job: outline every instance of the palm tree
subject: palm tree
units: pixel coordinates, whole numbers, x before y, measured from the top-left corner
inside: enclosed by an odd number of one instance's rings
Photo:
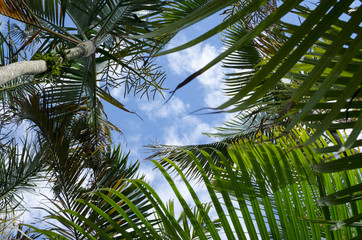
[[[93,236],[108,234],[114,236],[114,229],[126,236],[133,236],[132,231],[128,231],[128,223],[120,228],[101,227],[103,220],[98,221],[97,212],[74,201],[81,197],[97,203],[97,197],[88,197],[87,192],[103,187],[110,187],[128,196],[132,195],[134,204],[143,205],[143,212],[147,212],[150,205],[144,202],[142,195],[135,187],[122,182],[121,178],[134,177],[137,165],[128,166],[124,171],[127,157],[122,157],[119,148],[112,150],[109,144],[109,131],[116,128],[103,117],[100,98],[126,111],[129,111],[108,93],[109,88],[123,84],[126,91],[149,95],[162,89],[160,85],[164,79],[163,74],[152,62],[150,55],[163,46],[163,39],[169,40],[169,36],[154,38],[150,40],[135,40],[128,37],[133,35],[142,34],[162,25],[158,20],[151,21],[153,15],[160,14],[163,1],[84,1],[2,1],[0,13],[16,20],[26,23],[26,29],[7,23],[7,34],[1,34],[1,62],[0,73],[2,107],[7,111],[2,116],[5,124],[11,124],[15,121],[30,121],[37,134],[37,145],[31,148],[37,151],[38,161],[35,170],[30,165],[31,155],[25,153],[24,173],[20,171],[15,177],[20,180],[12,186],[14,194],[4,190],[1,196],[5,206],[20,187],[25,187],[34,176],[47,175],[47,180],[53,183],[52,187],[55,197],[49,199],[57,209],[71,211],[77,210],[89,214],[88,218],[98,223],[103,232],[87,233]],[[62,235],[71,236],[76,239],[81,238],[86,225],[81,230],[71,223],[74,219],[69,212],[58,214],[56,210],[46,209],[52,218],[65,220],[65,228],[58,228],[58,233],[49,234],[58,237]],[[4,173],[13,173],[19,164],[14,159],[14,164],[4,165]],[[39,39],[35,54],[23,49]],[[183,15],[169,16],[165,24],[181,19]],[[90,187],[84,188],[87,174],[91,176]],[[121,215],[115,215],[117,222],[122,221]],[[3,163],[8,163],[8,155],[5,155]],[[187,8],[184,14],[194,9]],[[115,200],[119,197],[115,195],[111,198]],[[20,36],[22,43],[17,45]],[[9,182],[12,178],[3,178]],[[97,205],[100,209],[104,210],[101,205]]]
[[[97,237],[106,234],[110,236],[118,235],[137,236],[127,221],[111,209],[98,197],[91,194],[95,189],[106,188],[112,189],[126,196],[146,215],[151,206],[141,191],[123,180],[129,178],[142,179],[142,176],[137,176],[138,162],[130,163],[128,159],[128,154],[122,154],[119,146],[113,147],[108,140],[108,136],[98,134],[88,120],[91,113],[84,105],[78,106],[75,101],[55,105],[51,99],[53,97],[52,93],[34,93],[34,95],[13,100],[10,123],[15,119],[19,121],[28,121],[32,129],[38,134],[33,138],[37,141],[35,146],[23,146],[23,155],[3,156],[1,172],[2,181],[1,196],[1,206],[15,206],[16,200],[21,203],[22,198],[20,194],[21,187],[27,189],[36,187],[33,179],[47,181],[51,187],[53,196],[46,196],[50,204],[42,209],[49,213],[49,217],[60,221],[64,226],[58,225],[53,226],[51,235],[57,239],[63,235],[71,239],[83,239],[89,236]],[[79,229],[73,224],[79,224],[71,214],[76,211],[87,215],[87,220],[97,224],[97,232],[93,232],[87,225],[82,225]],[[91,206],[95,206],[110,215],[118,225],[111,228],[98,214],[98,210],[94,210]],[[141,221],[129,214],[130,208],[120,201],[118,205],[129,215],[128,219],[137,223]],[[91,202],[90,206],[76,200],[81,198]],[[39,231],[43,236],[47,236],[47,229]],[[117,195],[111,196],[114,201],[118,201]],[[107,127],[105,119],[100,127]],[[99,142],[105,145],[102,147],[98,147]],[[43,225],[48,219],[42,219]],[[85,230],[87,235],[83,236]]]
[[[101,187],[111,187],[133,198],[135,204],[143,205],[145,212],[149,207],[141,193],[132,186],[123,182],[121,178],[136,177],[137,163],[127,164],[128,155],[123,155],[118,147],[113,148],[110,142],[110,131],[119,129],[106,120],[102,108],[101,98],[123,110],[128,111],[124,106],[109,94],[109,88],[116,86],[125,87],[125,93],[133,92],[148,95],[160,91],[165,76],[152,61],[152,52],[156,52],[162,45],[161,38],[148,41],[128,39],[129,35],[144,33],[158,27],[158,20],[151,21],[152,16],[160,13],[162,1],[98,1],[0,1],[0,13],[8,17],[26,24],[25,30],[15,26],[9,21],[6,27],[7,34],[1,34],[0,73],[1,91],[2,121],[1,131],[8,131],[6,127],[17,122],[29,121],[38,134],[35,146],[24,144],[21,154],[9,144],[2,145],[1,160],[1,210],[10,203],[15,208],[22,201],[21,190],[35,187],[35,180],[41,179],[52,183],[54,198],[48,197],[56,209],[46,209],[51,216],[67,219],[72,216],[68,214],[57,216],[56,208],[72,210],[77,209],[92,215],[92,219],[96,221],[98,215],[73,201],[81,196],[86,198],[88,192]],[[59,228],[58,231],[79,240],[79,230],[67,223],[64,228]],[[26,47],[32,44],[36,48],[35,54]],[[126,231],[128,227],[126,223],[121,227]],[[107,228],[107,233],[111,234],[114,230]]]
[[[109,90],[113,87],[121,86],[125,88],[125,93],[133,92],[147,95],[154,94],[162,89],[161,84],[164,79],[164,75],[152,61],[152,52],[163,46],[161,38],[148,41],[128,39],[130,35],[141,34],[158,27],[159,22],[151,17],[160,13],[163,1],[115,1],[111,0],[87,1],[51,1],[0,1],[0,13],[8,17],[26,24],[24,30],[13,22],[3,23],[5,34],[0,33],[0,66],[0,75],[1,81],[0,96],[2,108],[7,110],[12,107],[14,99],[19,99],[30,94],[42,92],[51,92],[51,96],[47,100],[47,104],[56,105],[70,102],[92,109],[92,113],[89,117],[89,122],[98,134],[107,134],[106,128],[96,129],[105,123],[101,100],[112,104],[123,110],[128,111],[124,106],[109,94]],[[108,122],[106,126],[112,130],[120,130]],[[33,43],[35,51],[30,51],[27,47]],[[2,121],[7,116],[2,115]],[[25,77],[25,73],[32,75]]]
[[[119,195],[127,203],[147,228],[146,232],[140,231],[138,238],[143,239],[193,239],[189,233],[189,227],[185,227],[185,223],[190,223],[199,239],[220,239],[220,234],[225,234],[228,239],[339,239],[345,238],[349,239],[360,234],[361,226],[357,217],[345,218],[354,214],[356,209],[360,209],[362,203],[342,204],[352,199],[326,197],[318,199],[322,196],[334,193],[335,189],[339,190],[359,182],[360,171],[356,170],[328,175],[317,173],[311,168],[309,164],[318,164],[324,161],[323,155],[317,153],[310,147],[299,147],[308,136],[307,131],[300,127],[293,129],[293,134],[289,136],[281,135],[276,130],[274,140],[261,142],[249,140],[232,144],[225,155],[215,150],[222,167],[216,167],[212,158],[206,151],[201,150],[201,154],[207,159],[214,177],[210,180],[200,162],[192,152],[187,152],[197,166],[202,182],[206,187],[213,205],[218,215],[218,225],[211,219],[205,206],[200,200],[195,191],[183,173],[177,165],[169,159],[165,159],[179,175],[192,197],[196,212],[191,209],[190,203],[185,201],[179,187],[164,168],[157,161],[153,161],[169,183],[182,207],[185,219],[181,223],[175,216],[173,208],[165,205],[155,190],[142,180],[128,180],[145,194],[162,222],[162,231],[160,232],[149,224],[153,218],[141,214],[124,195]],[[106,197],[107,193],[117,194],[114,190],[104,188],[105,193],[101,195],[97,190],[94,194],[102,196],[109,206],[116,206],[112,200]],[[317,140],[317,145],[328,145],[325,137]],[[105,211],[100,213],[104,219],[110,219]],[[335,160],[338,156],[327,154],[331,160]],[[347,154],[354,154],[353,149]],[[73,217],[80,217],[76,212]]]
[[[51,91],[55,94],[62,95],[67,94],[69,99],[77,99],[88,98],[88,105],[95,111],[91,122],[96,123],[102,111],[101,99],[123,110],[128,111],[123,105],[109,94],[110,89],[114,87],[123,87],[126,94],[133,90],[135,94],[147,95],[154,94],[161,91],[164,74],[152,61],[152,54],[163,46],[162,38],[147,40],[131,40],[129,36],[141,34],[156,28],[160,23],[151,17],[160,13],[163,1],[115,1],[111,0],[83,1],[51,1],[2,1],[0,13],[8,17],[26,24],[26,29],[19,35],[23,37],[14,39],[14,30],[9,27],[8,35],[2,38],[3,43],[2,60],[0,70],[0,79],[3,105],[9,104],[9,95],[16,95],[19,91],[32,92],[35,84],[47,91]],[[29,44],[34,43],[38,39],[35,54],[25,50]]]
[[[210,147],[216,147],[231,161],[226,152],[230,142],[240,139],[244,139],[252,135],[261,137],[277,124],[285,126],[284,132],[289,132],[299,123],[314,129],[308,131],[309,137],[300,142],[303,146],[310,145],[321,137],[325,143],[313,145],[318,156],[325,160],[311,169],[327,175],[321,175],[328,181],[338,174],[347,174],[346,185],[331,188],[325,183],[327,189],[319,193],[321,198],[316,204],[322,206],[327,215],[325,220],[330,220],[327,206],[339,206],[345,208],[352,204],[351,212],[340,215],[334,220],[342,221],[340,226],[336,223],[329,229],[337,229],[347,223],[358,228],[355,233],[339,233],[338,238],[360,235],[359,223],[360,215],[359,205],[360,183],[360,176],[357,170],[361,166],[359,160],[360,153],[355,148],[362,144],[357,138],[361,132],[359,99],[361,83],[359,79],[361,43],[360,35],[361,7],[351,5],[352,1],[323,1],[312,8],[305,7],[301,1],[285,1],[272,13],[251,28],[247,25],[250,21],[240,16],[247,16],[255,4],[265,4],[260,1],[240,1],[234,5],[228,19],[210,31],[190,42],[160,54],[169,53],[187,48],[228,27],[224,36],[227,47],[225,52],[181,83],[175,91],[188,83],[218,62],[223,60],[225,67],[237,69],[236,73],[230,74],[225,81],[230,100],[218,107],[215,111],[241,112],[242,116],[227,123],[217,136],[226,137],[225,141],[197,146],[156,146],[156,152],[153,156],[161,156],[170,158],[190,177],[202,178],[196,161],[181,149],[185,148],[196,155],[207,176],[211,177],[215,175],[206,156],[198,151],[200,147],[212,157],[213,163],[218,167],[222,167],[222,163]],[[279,19],[287,14],[295,14],[302,18],[301,24],[296,25],[281,21]],[[275,29],[274,36],[265,43],[260,42],[262,31]],[[234,129],[243,129],[243,124],[252,119],[252,132],[236,131]],[[160,163],[167,169],[176,170],[169,160],[163,159]],[[343,131],[349,128],[353,129],[350,134]],[[319,221],[319,223],[332,224],[333,222]],[[146,36],[155,36],[157,31]],[[278,44],[273,43],[273,39],[278,39]],[[326,134],[332,134],[326,139]],[[341,153],[335,158],[337,152]]]
[[[198,43],[219,32],[227,29],[225,42],[229,46],[221,55],[181,83],[175,91],[188,83],[221,60],[228,66],[240,70],[226,79],[230,99],[215,110],[237,112],[248,110],[256,114],[267,113],[259,118],[262,128],[256,128],[256,139],[248,140],[243,132],[230,136],[243,141],[218,144],[224,152],[216,150],[202,151],[196,155],[189,151],[180,154],[180,148],[171,155],[173,159],[163,159],[162,166],[159,162],[153,161],[170,184],[191,224],[201,239],[207,239],[205,231],[164,166],[177,172],[187,186],[208,230],[212,238],[219,239],[219,232],[206,212],[184,173],[176,160],[192,163],[193,175],[198,177],[206,186],[224,232],[228,239],[264,238],[291,239],[297,236],[301,239],[337,239],[361,237],[360,171],[359,150],[360,142],[357,138],[361,130],[359,111],[361,44],[360,35],[361,9],[352,7],[352,0],[322,1],[314,8],[304,7],[303,1],[286,0],[251,29],[247,26],[245,18],[270,1],[188,1],[173,3],[184,11],[189,10],[188,6],[201,4],[199,8],[190,11],[187,16],[161,29],[134,38],[157,38],[180,30],[228,6],[232,6],[229,16],[224,22],[189,43],[164,52],[164,54],[180,50]],[[127,197],[113,189],[100,189],[93,192],[110,208],[128,221],[140,239],[162,239],[162,233],[153,224],[154,219],[141,212]],[[187,233],[160,199],[157,193],[143,180],[128,180],[144,193],[163,223],[168,235],[176,239],[188,239]],[[81,212],[63,210],[74,218],[73,226],[78,229],[86,225],[90,232],[101,232],[84,217]],[[127,220],[127,215],[122,209],[117,207],[119,201],[107,198],[107,194],[116,195],[130,207],[142,224],[134,224],[133,220]],[[91,200],[79,200],[99,213],[109,226],[116,226],[108,212],[91,205]],[[288,14],[294,14],[303,19],[301,24],[295,25],[280,20]],[[276,34],[265,43],[255,44],[255,38],[263,39],[260,34],[268,30]],[[266,53],[261,57],[251,59],[248,54],[256,50],[244,51],[251,45],[257,48],[257,53]],[[280,45],[271,44],[271,48],[266,48],[266,43],[273,43],[274,39],[281,40]],[[119,235],[102,234],[102,238],[109,239]],[[351,134],[343,134],[343,129],[353,128]],[[269,135],[264,135],[264,123],[269,129]],[[275,123],[285,127],[274,128]],[[177,10],[170,18],[178,15]],[[89,232],[81,232],[84,237]]]

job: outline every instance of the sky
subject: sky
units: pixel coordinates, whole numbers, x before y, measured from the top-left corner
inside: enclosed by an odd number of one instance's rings
[[[224,121],[230,118],[229,114],[213,114],[203,115],[190,113],[196,110],[206,107],[217,107],[226,100],[222,90],[222,80],[224,76],[223,70],[219,64],[209,70],[187,85],[176,92],[169,102],[165,103],[170,91],[187,77],[204,66],[221,52],[222,46],[219,37],[214,37],[207,41],[182,51],[159,57],[155,60],[165,69],[167,77],[163,86],[170,90],[164,92],[165,99],[158,94],[154,100],[145,98],[139,99],[138,96],[129,95],[124,98],[122,89],[113,89],[110,93],[129,109],[136,112],[142,119],[135,115],[118,110],[114,106],[106,105],[105,107],[109,120],[122,130],[122,134],[113,134],[114,142],[122,145],[123,149],[129,149],[131,159],[141,160],[141,167],[146,169],[149,179],[153,178],[149,172],[150,164],[143,160],[149,155],[148,149],[143,146],[155,144],[180,145],[200,144],[215,141],[216,139],[206,137],[203,133],[215,132],[214,127],[221,126]],[[204,32],[222,20],[222,16],[215,15],[194,26],[180,32],[169,44],[166,48],[172,48],[195,38],[197,33]]]
[[[105,106],[105,110],[108,114],[109,120],[122,130],[123,134],[113,135],[114,141],[120,143],[124,149],[130,149],[130,159],[140,161],[140,170],[149,182],[164,201],[176,198],[168,184],[158,170],[154,170],[154,166],[151,162],[144,159],[150,155],[149,149],[143,146],[155,144],[184,145],[199,144],[213,142],[217,139],[207,137],[203,133],[215,132],[214,127],[221,126],[223,122],[231,118],[230,114],[214,114],[202,115],[190,114],[194,111],[206,107],[217,107],[226,100],[222,90],[222,82],[224,75],[223,68],[218,64],[181,89],[176,92],[169,102],[164,103],[169,96],[169,91],[165,91],[165,99],[160,96],[156,97],[154,101],[130,96],[124,98],[122,89],[115,89],[110,93],[129,109],[136,112],[143,120],[134,115],[120,111],[109,105]],[[182,51],[163,56],[156,59],[166,72],[167,76],[164,87],[172,90],[187,77],[204,66],[222,51],[221,39],[217,36],[195,46]],[[195,38],[199,34],[221,22],[223,17],[217,14],[206,19],[198,24],[180,32],[170,43],[166,48],[167,49],[180,45]],[[205,187],[193,181],[192,182],[202,203],[211,202],[210,198]],[[177,182],[179,188],[188,202],[192,205],[192,198],[184,184]],[[176,204],[176,212],[181,213],[180,205]],[[212,218],[216,218],[216,214],[213,210],[210,214]]]

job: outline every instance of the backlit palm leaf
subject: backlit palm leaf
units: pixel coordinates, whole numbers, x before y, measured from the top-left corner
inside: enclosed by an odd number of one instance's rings
[[[207,239],[204,227],[213,239],[220,239],[221,234],[225,235],[227,239],[333,239],[353,238],[359,234],[358,212],[360,208],[360,201],[355,202],[355,206],[343,203],[338,205],[332,204],[334,200],[330,197],[324,201],[331,200],[329,206],[323,205],[318,199],[334,191],[345,187],[352,183],[360,183],[360,171],[354,170],[339,174],[324,175],[314,172],[311,165],[318,164],[326,159],[333,160],[335,156],[328,154],[317,154],[309,147],[297,148],[308,136],[307,131],[300,129],[293,129],[295,136],[278,136],[271,142],[261,143],[250,141],[235,143],[228,150],[226,155],[216,151],[218,158],[222,163],[221,167],[216,167],[208,152],[202,151],[214,174],[213,180],[209,179],[199,160],[192,153],[188,152],[196,164],[213,205],[217,213],[221,228],[219,232],[215,227],[193,188],[177,165],[170,160],[165,159],[176,170],[186,186],[200,215],[205,221],[205,225],[201,226],[198,220],[198,214],[193,213],[188,203],[183,197],[186,192],[180,192],[180,185],[176,184],[164,168],[156,160],[154,163],[168,181],[183,209],[188,220],[197,233],[199,239]],[[175,217],[173,211],[164,205],[155,191],[146,183],[140,180],[128,180],[145,193],[166,228],[168,238],[181,239],[190,239],[185,230]],[[137,228],[139,239],[160,239],[165,232],[159,232],[151,226],[147,215],[141,215],[134,207],[133,212],[142,220],[146,228]],[[316,143],[324,145],[325,141],[321,138]],[[102,216],[106,219],[108,214],[102,211]],[[114,190],[103,190],[116,195]],[[80,217],[79,213],[72,212],[74,216]],[[129,204],[126,197],[122,196],[123,200]],[[107,198],[109,205],[114,203]],[[357,217],[349,218],[353,213]],[[105,199],[105,195],[100,195]]]
[[[352,10],[352,0],[322,2],[315,7],[305,7],[304,1],[297,1],[289,0],[284,2],[273,11],[267,14],[250,30],[237,39],[227,38],[229,47],[221,54],[201,69],[193,74],[177,86],[175,91],[182,87],[213,66],[227,57],[232,59],[233,54],[257,39],[266,31],[273,31],[278,23],[278,31],[283,31],[286,35],[275,32],[276,39],[260,43],[259,47],[273,47],[269,54],[262,54],[269,59],[262,62],[255,72],[250,72],[249,76],[235,78],[235,85],[227,90],[232,94],[232,98],[217,109],[226,109],[230,112],[238,112],[257,106],[262,106],[267,110],[275,111],[282,121],[287,117],[292,120],[286,130],[290,130],[298,122],[312,123],[318,130],[306,144],[313,142],[326,130],[341,129],[353,127],[354,131],[341,150],[351,147],[361,130],[359,122],[352,119],[359,119],[359,108],[353,108],[349,105],[358,106],[358,101],[360,84],[357,79],[360,74],[360,57],[361,41],[360,36],[361,8],[357,6]],[[237,21],[248,22],[247,15],[259,11],[253,7],[267,6],[267,1],[241,1],[244,6],[243,8],[235,8],[226,21],[203,35],[183,45],[164,52],[164,54],[184,49],[200,42],[228,27],[235,28]],[[179,25],[188,26],[195,22],[195,12],[165,28],[143,35],[142,37],[153,37],[179,30]],[[219,5],[211,1],[197,11],[198,19],[208,16],[204,11],[218,10]],[[276,96],[284,93],[275,90],[275,86],[282,86],[282,91],[288,92],[286,99],[282,99],[278,102],[266,99],[265,95],[275,92]],[[294,17],[299,17],[301,24],[297,25],[279,22],[282,18],[287,20]],[[242,63],[238,60],[233,58],[233,62],[228,61],[228,65]],[[322,115],[313,113],[320,110],[331,113]],[[343,118],[347,119],[348,124],[343,122]],[[265,99],[269,102],[265,106]],[[357,111],[349,111],[350,108]],[[238,85],[238,81],[242,83]]]
[[[13,1],[1,0],[0,3],[0,14],[4,15],[11,18],[21,21],[26,23],[35,25],[39,23],[37,19],[34,15],[30,10],[27,5],[24,1]]]
[[[199,237],[193,226],[189,221],[185,212],[181,212],[179,217],[175,219],[179,222],[188,238],[189,239],[197,240],[200,238]],[[198,223],[204,228],[207,239],[212,239],[206,226],[206,224],[197,207],[193,208],[193,213],[197,219]],[[172,239],[173,235],[171,229],[168,229],[166,226],[168,225],[161,222],[159,224],[160,231],[160,235],[162,235],[162,239]],[[168,204],[166,207],[167,209],[173,217],[177,217],[175,215],[175,205],[173,200],[170,200]],[[209,203],[205,204],[204,205],[205,211],[208,215],[213,206]],[[214,223],[217,227],[221,227],[218,220],[215,220]],[[168,234],[168,232],[171,232],[171,234]]]
[[[282,78],[290,78],[291,84],[284,82],[291,95],[289,100],[275,104],[277,111],[281,117],[290,112],[289,117],[293,118],[287,130],[298,122],[315,122],[314,127],[320,127],[316,133],[307,144],[312,142],[325,131],[332,122],[341,118],[337,113],[345,106],[349,104],[348,99],[353,98],[354,93],[350,88],[358,89],[359,82],[354,80],[358,73],[358,59],[360,48],[359,29],[358,25],[361,20],[357,12],[360,8],[350,12],[351,19],[347,22],[340,20],[336,17],[349,9],[350,1],[341,1],[334,6],[332,11],[325,16],[320,12],[331,6],[320,4],[313,12],[298,6],[298,12],[306,19],[301,26],[286,25],[286,29],[292,33],[291,37],[269,61],[227,102],[220,108],[231,107],[232,111],[240,111],[251,106],[261,98],[279,82],[283,83]],[[312,37],[310,34],[303,39],[303,35],[310,24],[314,24],[313,19],[322,18],[321,23],[312,30],[327,41],[329,45],[324,42],[319,42],[316,36]],[[298,38],[303,43],[290,53],[286,50],[291,49]],[[328,115],[313,115],[320,110],[328,113],[332,106],[336,108]],[[335,90],[340,92],[339,98],[331,95]],[[351,34],[355,32],[357,34],[355,38],[351,38]],[[316,124],[324,119],[323,125]],[[356,126],[355,131],[359,133],[360,129]],[[341,30],[342,24],[344,29],[348,28],[350,30]],[[341,79],[345,82],[350,84],[342,84]],[[353,135],[350,142],[354,142]],[[338,103],[332,104],[336,99]],[[243,101],[243,97],[249,97]],[[297,63],[300,58],[301,64]],[[324,107],[320,102],[326,104]],[[336,24],[334,28],[331,24]],[[260,101],[260,105],[265,104]],[[281,61],[282,57],[286,60]],[[350,69],[354,69],[352,73]]]

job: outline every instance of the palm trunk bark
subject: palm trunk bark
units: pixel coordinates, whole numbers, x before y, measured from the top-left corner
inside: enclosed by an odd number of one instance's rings
[[[22,61],[14,63],[4,66],[0,67],[0,85],[4,84],[17,77],[24,75],[34,75],[38,74],[43,73],[47,70],[47,65],[46,61],[42,60],[35,60],[31,61]],[[89,56],[95,52],[96,48],[92,41],[86,41],[80,44],[73,48],[66,50],[66,54],[65,58],[69,60]]]

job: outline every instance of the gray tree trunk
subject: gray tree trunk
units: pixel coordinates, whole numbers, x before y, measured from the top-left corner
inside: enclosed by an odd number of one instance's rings
[[[42,60],[36,60],[32,61],[22,61],[3,66],[0,67],[0,85],[4,84],[17,77],[24,75],[33,75],[42,73],[47,70],[47,66],[46,61]],[[74,48],[69,49],[65,51],[66,53],[66,58],[70,60],[78,58],[85,57],[89,56],[95,52],[96,48],[92,41],[86,41],[80,44],[79,44]]]
[[[42,60],[36,60],[34,61],[23,61],[17,62],[1,67],[0,68],[0,85],[4,84],[13,79],[20,76],[25,75],[33,74],[33,75],[45,72],[47,70],[47,66],[46,61]]]

